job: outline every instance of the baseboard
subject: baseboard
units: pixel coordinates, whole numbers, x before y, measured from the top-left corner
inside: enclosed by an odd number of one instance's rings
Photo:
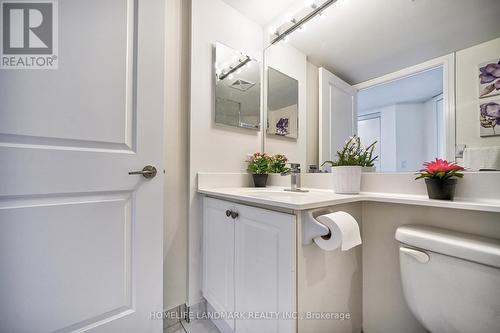
[[[163,315],[163,328],[166,329],[176,325],[180,324],[181,320],[183,320],[187,311],[187,308],[185,304],[180,305],[168,310],[164,310]]]

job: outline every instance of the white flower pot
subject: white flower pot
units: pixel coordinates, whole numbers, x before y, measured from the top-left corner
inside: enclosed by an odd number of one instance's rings
[[[376,167],[374,166],[370,167],[362,167],[362,172],[376,172]]]
[[[361,184],[361,178],[362,166],[336,166],[332,168],[332,172],[334,176],[334,191],[339,194],[357,194],[360,192]]]

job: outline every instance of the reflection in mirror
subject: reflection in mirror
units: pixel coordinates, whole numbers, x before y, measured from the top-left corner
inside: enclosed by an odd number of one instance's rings
[[[260,128],[260,88],[261,84],[260,73],[260,66],[258,61],[217,41],[216,45],[215,78],[216,89],[215,90],[215,123],[228,126],[259,130]]]
[[[267,100],[268,104],[267,121],[267,134],[276,135],[296,139],[298,136],[298,81],[285,74],[278,71],[268,66],[268,95]]]
[[[365,145],[377,140],[378,144],[376,154],[381,155],[375,169],[384,172],[412,172],[419,169],[424,161],[441,158],[456,162],[469,170],[500,170],[500,136],[498,112],[500,88],[496,71],[500,65],[500,27],[498,20],[500,1],[484,0],[480,6],[474,1],[443,1],[438,7],[433,1],[356,1],[314,0],[285,2],[280,14],[267,23],[264,30],[268,31],[264,63],[282,71],[298,80],[301,106],[299,114],[300,137],[296,140],[275,140],[271,135],[263,139],[265,151],[281,152],[306,166],[319,165],[326,160],[336,159],[336,152],[350,135],[358,133]],[[267,133],[276,134],[276,128],[270,122]],[[391,12],[378,11],[384,5],[391,7]],[[364,18],[354,25],[353,18],[360,15]],[[457,25],[456,17],[468,17]],[[358,37],[354,39],[346,31],[351,31]],[[440,26],[439,32],[432,27]]]
[[[358,135],[365,146],[375,141],[379,142],[373,154],[380,156],[375,165],[377,171],[390,172],[416,171],[421,169],[422,161],[429,161],[437,157],[445,159],[445,125],[443,109],[443,71],[442,66],[432,69],[360,90],[358,94]]]

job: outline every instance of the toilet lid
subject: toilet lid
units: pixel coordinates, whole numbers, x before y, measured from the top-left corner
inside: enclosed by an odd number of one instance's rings
[[[397,228],[395,238],[401,243],[426,250],[467,260],[495,267],[500,268],[500,239],[482,237],[440,228],[423,225],[405,225]]]

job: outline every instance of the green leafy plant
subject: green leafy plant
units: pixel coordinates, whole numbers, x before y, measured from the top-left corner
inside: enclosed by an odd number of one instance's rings
[[[248,171],[253,174],[267,174],[270,172],[271,164],[271,156],[267,155],[266,153],[262,153],[256,152],[256,153],[248,155],[246,162],[247,162],[248,166]]]
[[[430,179],[439,179],[443,180],[455,177],[459,178],[463,178],[463,173],[460,171],[464,171],[463,167],[459,166],[454,162],[448,162],[444,160],[436,158],[435,161],[430,162],[426,162],[422,165],[426,168],[420,170],[416,175],[418,175],[417,179],[427,178]]]
[[[373,167],[376,160],[378,156],[373,157],[373,152],[375,148],[377,141],[374,142],[367,147],[366,148],[361,144],[360,139],[357,135],[353,135],[353,136],[347,139],[344,146],[341,151],[337,151],[337,160],[333,161],[326,161],[321,165],[329,164],[332,166],[354,166],[369,167]]]
[[[270,173],[282,173],[288,171],[289,168],[286,167],[286,163],[288,160],[286,156],[281,154],[277,154],[271,157]]]
[[[288,168],[286,167],[286,163],[288,160],[286,156],[281,154],[271,155],[264,153],[257,152],[253,154],[249,154],[246,161],[248,165],[248,171],[253,174],[261,174],[278,173],[282,173],[288,171]]]

